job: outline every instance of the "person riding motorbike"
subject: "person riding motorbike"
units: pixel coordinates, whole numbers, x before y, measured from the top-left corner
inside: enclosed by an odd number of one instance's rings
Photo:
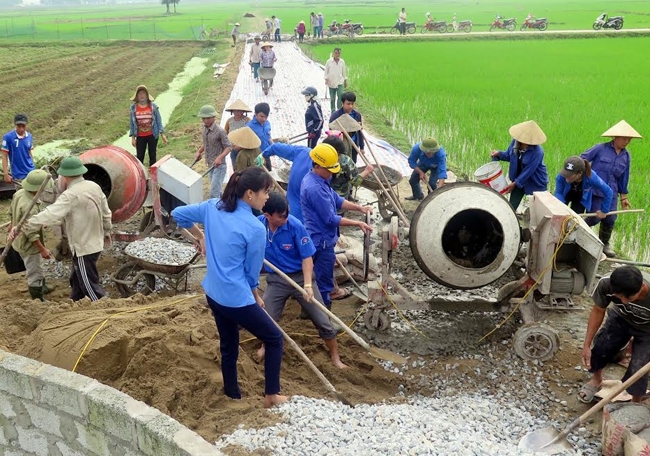
[[[432,13],[428,12],[426,14],[426,21],[425,25],[430,25],[433,21],[433,17],[432,19],[431,14]]]

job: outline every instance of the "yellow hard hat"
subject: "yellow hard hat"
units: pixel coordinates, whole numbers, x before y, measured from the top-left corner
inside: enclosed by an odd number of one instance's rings
[[[310,151],[310,157],[313,161],[315,163],[333,173],[338,173],[341,167],[338,161],[338,154],[333,146],[321,143]]]

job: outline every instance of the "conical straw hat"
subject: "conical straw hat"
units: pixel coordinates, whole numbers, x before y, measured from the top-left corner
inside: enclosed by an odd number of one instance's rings
[[[231,143],[242,148],[247,149],[254,149],[260,147],[261,143],[260,139],[253,131],[250,127],[243,127],[238,129],[237,129],[228,134],[228,137]]]
[[[226,108],[226,111],[230,111],[231,112],[237,110],[243,111],[246,112],[252,112],[252,109],[247,106],[241,99],[236,99],[231,105]]]
[[[509,130],[510,135],[516,140],[521,143],[529,145],[539,145],[544,143],[547,139],[547,137],[535,121],[530,120],[511,126]]]
[[[329,124],[331,129],[337,129],[335,130],[345,131],[349,133],[353,133],[361,130],[362,129],[361,125],[348,114],[344,114]]]
[[[632,127],[624,120],[621,120],[620,122],[613,126],[600,136],[607,137],[618,137],[639,138],[643,137]]]

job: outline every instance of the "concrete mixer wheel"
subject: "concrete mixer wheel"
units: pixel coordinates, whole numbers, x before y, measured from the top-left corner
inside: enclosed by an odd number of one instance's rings
[[[364,324],[368,330],[383,332],[386,331],[390,328],[391,324],[390,318],[386,312],[382,309],[374,308],[376,309],[369,309],[364,315]]]
[[[156,280],[154,275],[146,273],[142,273],[135,284],[131,285],[116,282],[116,286],[122,297],[126,298],[138,293],[145,295],[148,295],[155,290]],[[128,281],[133,280],[138,273],[142,268],[134,263],[128,263],[118,270],[119,271],[115,274],[115,278],[122,281]]]
[[[383,193],[379,195],[378,202],[378,206],[379,212],[381,216],[384,220],[389,220],[396,214],[393,212],[391,204],[389,200]]]
[[[518,356],[525,360],[533,360],[546,361],[552,358],[559,348],[559,337],[557,332],[549,326],[541,323],[531,323],[523,326],[514,334],[514,349]]]

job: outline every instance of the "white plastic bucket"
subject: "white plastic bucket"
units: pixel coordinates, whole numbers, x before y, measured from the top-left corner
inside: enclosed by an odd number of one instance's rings
[[[508,185],[506,178],[499,162],[494,161],[480,167],[475,173],[476,179],[481,183],[492,188],[502,194],[504,194]]]

